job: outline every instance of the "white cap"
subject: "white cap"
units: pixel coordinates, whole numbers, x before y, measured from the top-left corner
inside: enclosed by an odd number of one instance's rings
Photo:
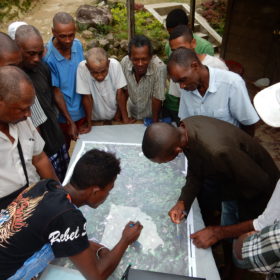
[[[254,100],[254,105],[259,115],[264,122],[269,125],[273,127],[280,127],[280,83],[278,83],[264,89],[255,95]]]
[[[23,25],[27,25],[27,23],[25,22],[19,21],[18,21],[11,23],[8,27],[8,34],[13,40],[15,39],[15,35],[17,28]]]

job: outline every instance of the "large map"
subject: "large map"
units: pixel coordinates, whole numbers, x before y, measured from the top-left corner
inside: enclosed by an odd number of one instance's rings
[[[119,238],[125,223],[129,220],[139,220],[144,226],[141,236],[137,242],[129,247],[122,260],[115,272],[109,279],[120,279],[127,266],[131,264],[133,268],[185,275],[196,276],[195,257],[195,251],[189,239],[189,233],[193,231],[193,220],[191,211],[187,220],[179,225],[172,224],[168,215],[170,208],[176,203],[185,180],[185,157],[181,155],[171,162],[164,164],[156,164],[146,159],[142,152],[140,144],[106,143],[84,141],[81,150],[77,156],[76,161],[87,151],[94,148],[112,152],[121,160],[121,172],[116,181],[113,189],[104,204],[94,210],[88,207],[81,207],[82,211],[87,220],[87,229],[89,237],[105,244],[109,247],[113,247]],[[56,264],[70,268],[74,268],[70,261],[60,260]],[[64,184],[68,182],[76,162],[74,162],[68,172]]]

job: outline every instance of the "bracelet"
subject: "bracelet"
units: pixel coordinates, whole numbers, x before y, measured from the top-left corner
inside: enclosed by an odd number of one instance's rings
[[[100,247],[96,252],[96,255],[97,259],[100,259],[99,252],[103,249],[108,249],[104,246]]]

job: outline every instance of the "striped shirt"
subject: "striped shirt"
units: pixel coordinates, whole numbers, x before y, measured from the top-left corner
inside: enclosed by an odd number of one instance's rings
[[[242,250],[242,257],[243,261],[247,263],[247,268],[254,271],[262,273],[268,274],[267,279],[280,279],[280,222],[272,225],[264,228],[264,229],[250,236],[244,240]]]
[[[35,96],[34,104],[31,107],[31,119],[33,124],[36,128],[40,126],[42,124],[47,120],[47,118],[38,100],[37,96]]]
[[[132,63],[127,55],[121,61],[122,68],[127,81],[127,86],[129,98],[127,107],[130,116],[136,119],[142,119],[146,117],[152,117],[152,99],[153,97],[160,100],[165,100],[165,95],[166,77],[167,75],[166,70],[166,66],[157,56],[153,56],[146,73],[137,84],[135,77]]]

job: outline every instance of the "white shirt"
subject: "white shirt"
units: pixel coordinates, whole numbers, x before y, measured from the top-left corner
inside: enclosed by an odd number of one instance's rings
[[[229,70],[224,61],[223,62],[220,58],[206,54],[206,55],[202,61],[200,62],[204,65],[207,66],[224,70]],[[171,79],[170,83],[169,94],[177,97],[181,97],[181,93],[180,88],[178,83],[174,83]]]
[[[44,145],[44,141],[39,134],[33,124],[29,117],[27,120],[14,124],[9,124],[9,133],[14,139],[13,144],[10,139],[0,130],[0,153],[1,157],[0,164],[0,198],[6,196],[22,187],[26,184],[26,180],[17,147],[19,138],[22,149],[27,171],[30,185],[39,181],[40,179],[35,167],[32,163],[33,156],[39,155],[43,150]]]
[[[279,204],[280,196],[280,179],[279,179],[272,195],[272,196],[269,201],[266,208],[262,214],[257,218],[253,221],[253,225],[256,231],[260,231],[261,230],[265,227],[273,224],[280,221],[280,202]]]
[[[92,77],[88,69],[85,64],[87,64],[85,60],[80,63],[77,70],[77,86],[76,91],[80,94],[87,95],[92,94],[93,100],[93,105],[92,120],[109,120],[113,119],[117,109],[116,93],[118,89],[125,87],[127,83],[120,64],[117,60],[113,58],[109,58],[110,63],[108,73],[104,80],[101,82],[99,82]]]

